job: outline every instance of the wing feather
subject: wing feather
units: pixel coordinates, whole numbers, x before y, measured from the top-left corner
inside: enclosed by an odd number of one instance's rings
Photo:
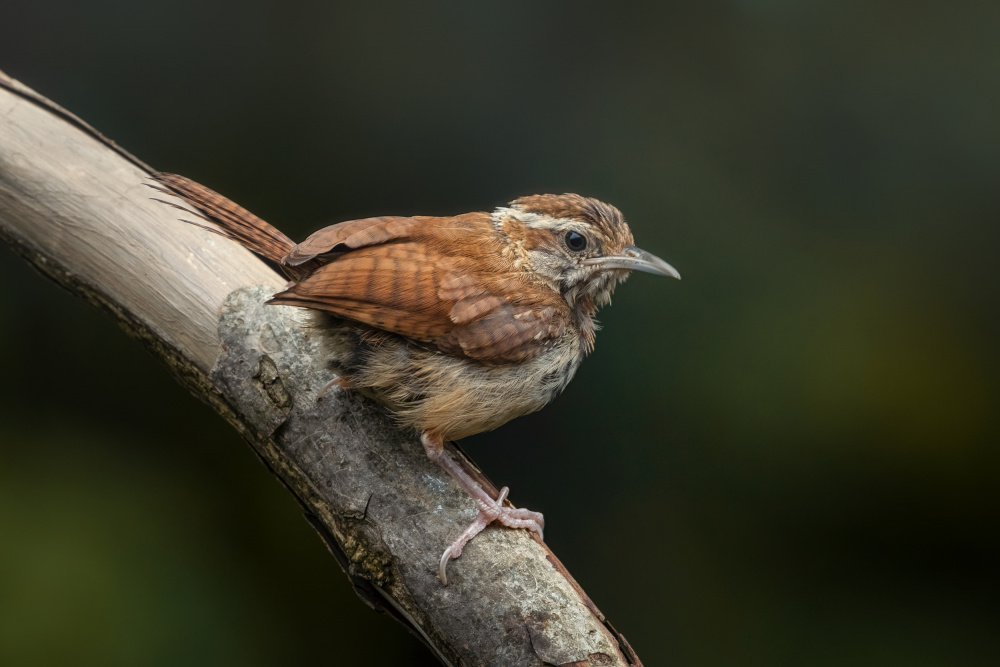
[[[491,363],[521,362],[537,356],[565,332],[571,318],[563,297],[549,288],[506,273],[487,270],[473,258],[469,247],[462,252],[461,244],[436,242],[443,236],[453,241],[481,224],[488,224],[488,215],[485,220],[452,218],[449,227],[430,227],[441,218],[376,218],[342,223],[319,231],[289,254],[289,261],[306,261],[343,247],[343,254],[318,258],[327,262],[301,281],[275,296],[270,303],[323,310],[363,324],[436,346],[443,352]]]
[[[411,217],[383,216],[342,222],[316,231],[305,240],[292,248],[282,261],[285,265],[296,266],[302,264],[320,255],[336,251],[339,246],[345,251],[383,243],[388,241],[407,238],[409,233],[419,220]]]
[[[453,329],[438,345],[443,351],[461,354],[474,359],[510,362],[523,362],[536,356],[564,333],[567,320],[553,307],[537,308],[507,304],[485,316]]]

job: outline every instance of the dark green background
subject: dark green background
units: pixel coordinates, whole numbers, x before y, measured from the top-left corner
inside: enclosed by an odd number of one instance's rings
[[[649,666],[967,666],[1000,664],[998,443],[1000,148],[1000,2],[721,0],[694,3],[488,2],[180,2],[4,0],[0,8],[0,68],[75,112],[150,164],[204,181],[297,237],[330,222],[378,214],[447,214],[492,208],[524,193],[574,191],[608,200],[624,210],[639,244],[669,260],[685,275],[682,283],[638,274],[620,289],[595,351],[566,393],[544,411],[463,443],[496,481],[512,486],[515,502],[546,512],[549,543]],[[429,654],[403,631],[359,603],[295,503],[234,433],[103,316],[42,279],[11,253],[1,253],[0,317],[0,663],[7,665],[182,665],[432,664]]]

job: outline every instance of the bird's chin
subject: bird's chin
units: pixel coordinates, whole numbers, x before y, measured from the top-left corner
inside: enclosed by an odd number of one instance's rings
[[[591,287],[588,291],[590,296],[596,307],[600,308],[610,304],[615,287],[629,278],[631,271],[622,269],[611,269],[602,272],[592,280]]]

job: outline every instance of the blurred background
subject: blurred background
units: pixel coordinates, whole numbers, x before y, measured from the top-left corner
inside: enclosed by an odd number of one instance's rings
[[[576,191],[622,208],[640,245],[674,263],[683,283],[638,274],[620,288],[593,353],[565,394],[543,411],[462,443],[496,482],[512,486],[515,503],[546,512],[548,542],[648,666],[971,666],[1000,664],[998,592],[1000,299],[996,257],[1000,232],[1000,4],[990,0],[947,3],[892,0],[712,0],[696,3],[502,2],[173,2],[5,0],[0,9],[0,68],[71,110],[153,166],[192,177],[238,201],[297,238],[334,221],[384,214],[448,214],[492,208],[525,193]],[[34,273],[14,254],[0,251],[0,345],[5,352],[0,397],[0,657],[3,665],[435,665],[427,651],[394,623],[362,606],[294,501],[223,421],[185,393],[156,361],[105,317]]]

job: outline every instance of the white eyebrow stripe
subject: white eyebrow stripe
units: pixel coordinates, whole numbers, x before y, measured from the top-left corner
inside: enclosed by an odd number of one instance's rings
[[[587,232],[589,228],[588,224],[573,218],[557,218],[532,212],[526,212],[516,208],[508,207],[498,207],[491,215],[493,226],[498,229],[502,226],[502,220],[507,217],[512,217],[524,223],[526,227],[533,229],[566,230],[571,230],[583,233]]]

